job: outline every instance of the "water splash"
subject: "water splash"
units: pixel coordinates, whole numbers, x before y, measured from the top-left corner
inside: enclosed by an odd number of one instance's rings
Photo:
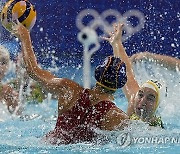
[[[162,87],[160,91],[160,104],[158,110],[158,114],[160,114],[163,120],[164,121],[168,124],[174,124],[180,126],[180,123],[177,123],[177,122],[180,117],[180,104],[179,100],[180,86],[180,82],[179,73],[180,73],[178,69],[174,70],[169,70],[165,67],[163,65],[159,65],[157,64],[153,61],[143,61],[141,62],[136,62],[138,63],[134,64],[135,76],[141,86],[144,82],[145,82],[150,79],[155,79],[159,81],[162,85]]]
[[[58,150],[59,151],[66,153],[72,152],[77,153],[81,152],[84,153],[93,153],[116,152],[114,153],[123,152],[131,153],[133,152],[148,151],[152,152],[155,148],[157,152],[168,147],[177,151],[178,150],[177,146],[165,145],[160,146],[152,144],[143,145],[145,144],[130,145],[124,150],[117,142],[117,138],[120,134],[129,132],[133,137],[141,136],[139,137],[160,136],[174,136],[180,133],[180,124],[178,123],[180,116],[180,109],[179,94],[180,90],[179,88],[180,84],[179,77],[179,71],[172,71],[165,68],[152,62],[141,62],[134,65],[135,76],[139,83],[141,84],[150,79],[151,78],[156,79],[163,82],[163,83],[167,88],[167,95],[162,95],[162,101],[159,108],[158,114],[160,114],[165,125],[166,129],[163,130],[159,128],[152,128],[140,121],[132,122],[132,124],[123,131],[113,131],[109,132],[103,131],[99,131],[99,133],[105,134],[109,140],[104,144],[80,143],[79,144],[55,146],[49,145],[44,144],[41,139],[43,135],[47,133],[55,127],[57,116],[57,101],[52,100],[48,104],[45,100],[42,104],[27,104],[26,109],[24,112],[24,115],[30,115],[23,118],[9,119],[5,119],[4,122],[1,122],[0,129],[1,136],[0,137],[0,147],[1,151],[18,152],[35,152],[33,153],[42,152],[50,152],[52,153]],[[116,100],[118,106],[126,111],[127,107],[127,101],[123,98],[117,98]],[[126,102],[120,103],[117,102],[122,102],[122,100]],[[98,142],[100,143],[100,139]]]

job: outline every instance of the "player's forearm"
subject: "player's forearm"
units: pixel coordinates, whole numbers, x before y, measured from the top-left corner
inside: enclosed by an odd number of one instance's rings
[[[30,71],[31,72],[36,70],[38,66],[37,63],[36,58],[34,52],[32,48],[31,37],[30,39],[30,34],[26,33],[28,34],[26,34],[22,37],[20,38],[22,43],[22,49],[24,62],[26,66],[27,71]]]
[[[118,41],[119,42],[115,42],[117,43],[113,45],[114,52],[117,54],[126,65],[126,66],[127,82],[123,88],[123,90],[125,94],[128,99],[128,102],[132,101],[131,100],[131,96],[135,94],[139,88],[139,86],[135,78],[133,71],[132,65],[130,60],[123,46],[122,42]]]
[[[127,77],[129,73],[133,74],[132,69],[132,65],[130,60],[123,46],[122,42],[118,41],[112,45],[114,54],[114,56],[119,57],[120,57],[123,62],[125,62],[127,71]]]
[[[26,70],[30,77],[37,81],[39,81],[41,83],[45,81],[46,79],[44,75],[43,76],[44,71],[39,68],[38,66],[34,52],[32,48],[32,45],[30,35],[29,33],[25,33],[22,38],[21,36],[20,39],[22,43],[22,50],[24,62],[26,69]]]

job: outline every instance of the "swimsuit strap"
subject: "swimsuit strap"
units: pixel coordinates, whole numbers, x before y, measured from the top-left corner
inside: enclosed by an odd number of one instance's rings
[[[162,128],[164,128],[164,126],[162,120],[160,116],[159,117],[155,116],[154,117],[156,118],[155,121],[152,122],[148,124],[151,126],[155,126],[154,127],[158,126]]]
[[[154,121],[150,123],[149,124],[148,122],[149,126],[155,126],[153,127],[160,126],[162,128],[164,128],[162,120],[160,116],[158,117],[155,115],[154,114],[155,121]],[[138,117],[135,113],[131,115],[130,118],[132,120],[140,120],[139,115]]]
[[[131,120],[140,120],[139,116],[137,116],[134,112],[130,117]]]

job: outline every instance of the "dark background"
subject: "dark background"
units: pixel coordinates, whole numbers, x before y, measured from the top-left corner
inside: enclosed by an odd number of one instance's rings
[[[100,14],[104,11],[108,9],[114,9],[123,14],[127,11],[132,9],[136,9],[142,12],[145,16],[146,21],[144,28],[140,32],[136,33],[124,42],[128,55],[143,51],[149,51],[155,53],[159,53],[173,56],[174,57],[180,58],[179,48],[180,31],[179,33],[180,25],[180,1],[178,0],[123,0],[58,0],[31,0],[30,2],[35,5],[37,12],[37,20],[35,25],[31,31],[31,35],[38,61],[41,65],[46,67],[52,65],[52,57],[54,56],[58,58],[53,60],[55,60],[55,64],[59,66],[59,72],[62,72],[69,77],[72,76],[78,66],[78,65],[82,65],[83,59],[82,54],[83,49],[82,44],[78,41],[77,36],[79,29],[77,28],[75,23],[78,13],[84,9],[94,9]],[[110,46],[107,42],[101,42],[101,46],[99,50],[92,56],[92,65],[95,65],[101,61],[101,59],[108,55],[112,54],[112,50]],[[11,55],[12,59],[18,48],[17,42],[11,37],[9,32],[7,32],[3,27],[2,31],[1,42],[8,44],[10,41],[14,46]],[[132,23],[136,23],[135,19],[132,19]],[[43,31],[39,30],[43,28]],[[74,68],[71,70],[68,68]],[[56,52],[51,52],[54,50]]]

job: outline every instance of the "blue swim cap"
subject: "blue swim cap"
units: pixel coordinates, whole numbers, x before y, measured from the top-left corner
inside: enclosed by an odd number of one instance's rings
[[[96,67],[95,72],[95,79],[97,80],[97,84],[98,84],[103,87],[107,89],[115,91],[116,90],[119,88],[121,88],[126,84],[127,80],[126,71],[126,67],[125,63],[120,60],[120,58],[112,57],[114,56],[110,56],[106,58],[103,64]]]

